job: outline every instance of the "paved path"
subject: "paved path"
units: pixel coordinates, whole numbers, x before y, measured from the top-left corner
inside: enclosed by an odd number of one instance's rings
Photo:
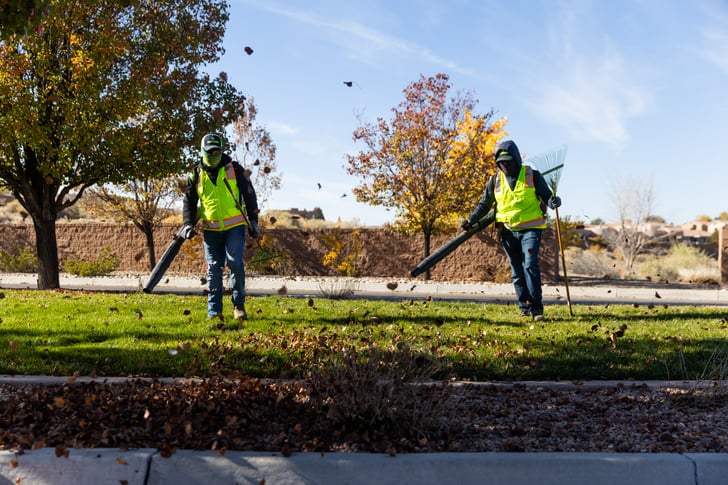
[[[345,292],[353,297],[372,298],[393,298],[397,299],[418,298],[451,299],[502,302],[506,303],[515,301],[512,284],[435,282],[415,279],[308,277],[287,277],[249,276],[246,281],[247,293],[252,296],[284,294],[295,296],[337,295]],[[693,287],[686,285],[670,285],[612,281],[585,284],[574,281],[570,284],[569,293],[572,303],[587,304],[597,303],[630,304],[634,303],[651,304],[728,305],[728,288],[712,287]],[[103,291],[141,291],[147,277],[135,275],[93,278],[84,278],[63,274],[60,279],[61,288]],[[205,286],[199,277],[173,277],[165,278],[154,290],[155,293],[171,293],[202,294]],[[0,288],[37,288],[36,275],[0,273]],[[549,304],[567,304],[567,293],[565,285],[543,285],[544,303]]]
[[[295,453],[289,457],[267,452],[228,452],[223,455],[210,451],[178,450],[168,457],[153,449],[66,449],[67,453],[45,448],[26,452],[0,451],[0,485],[11,484],[176,484],[277,484],[401,485],[405,484],[584,485],[728,485],[728,454],[527,453],[429,453],[392,456],[367,453]],[[431,298],[507,302],[513,301],[511,285],[424,282],[417,280],[249,277],[247,292],[251,295],[321,295],[348,292],[353,298]],[[657,285],[637,287],[606,283],[595,286],[572,284],[570,293],[573,304],[607,303],[622,304],[638,303],[704,305],[728,305],[728,291],[722,289],[680,288]],[[61,288],[106,291],[140,291],[145,281],[142,277],[80,278],[64,275],[61,279]],[[172,277],[160,284],[155,292],[202,293],[204,287],[199,279]],[[36,288],[34,275],[0,274],[0,288]],[[543,298],[547,304],[566,304],[566,287],[546,285]],[[51,382],[52,378],[40,376],[0,377],[0,383]]]

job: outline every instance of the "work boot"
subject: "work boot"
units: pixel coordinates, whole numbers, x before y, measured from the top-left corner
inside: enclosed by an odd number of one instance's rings
[[[239,320],[247,320],[247,313],[244,306],[236,306],[234,309],[234,319]]]

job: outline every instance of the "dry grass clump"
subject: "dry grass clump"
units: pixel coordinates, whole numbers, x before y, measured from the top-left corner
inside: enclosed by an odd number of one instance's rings
[[[665,256],[648,255],[639,263],[638,274],[643,277],[658,281],[697,283],[718,283],[720,275],[717,260],[713,259],[698,248],[683,243],[673,245]]]
[[[447,381],[432,382],[433,376],[441,370],[441,366],[434,356],[415,350],[407,343],[401,341],[388,350],[370,344],[363,348],[347,346],[319,359],[310,374],[311,398],[316,408],[324,409],[333,426],[344,434],[349,433],[361,434],[375,431],[385,434],[430,436],[440,433],[448,428],[448,423],[440,417],[448,415],[445,408],[451,404],[452,388]]]
[[[613,255],[604,249],[600,248],[596,248],[585,250],[577,248],[568,248],[565,252],[565,257],[568,267],[569,273],[574,275],[603,278],[618,278],[620,275],[620,270],[621,264]]]

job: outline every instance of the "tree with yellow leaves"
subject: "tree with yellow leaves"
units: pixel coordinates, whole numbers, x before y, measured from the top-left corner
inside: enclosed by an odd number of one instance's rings
[[[58,212],[75,204],[90,186],[159,179],[186,170],[198,156],[199,140],[207,131],[222,131],[237,115],[243,96],[228,82],[224,73],[213,80],[199,69],[218,60],[223,51],[222,42],[229,13],[225,0],[154,0],[100,0],[86,3],[73,0],[43,0],[47,9],[32,32],[4,31],[0,47],[0,189],[8,189],[32,218],[36,235],[39,290],[59,287],[59,266],[55,228]]]
[[[477,101],[470,92],[447,98],[450,87],[448,75],[441,73],[429,78],[422,76],[403,90],[405,100],[393,110],[394,116],[391,122],[380,117],[375,124],[365,124],[356,129],[353,135],[354,141],[364,143],[365,149],[354,155],[347,155],[348,173],[359,177],[361,182],[353,191],[358,201],[396,209],[396,227],[407,233],[423,233],[424,257],[429,256],[431,236],[454,226],[455,221],[462,219],[466,208],[479,198],[488,178],[494,171],[493,152],[499,141],[507,134],[504,130],[507,119],[493,120],[493,110],[483,114],[474,114]],[[424,277],[429,279],[429,270]]]

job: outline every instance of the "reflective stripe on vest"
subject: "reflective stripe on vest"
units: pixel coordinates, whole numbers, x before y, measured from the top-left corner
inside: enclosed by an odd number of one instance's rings
[[[200,218],[203,229],[221,231],[240,225],[245,224],[245,219],[236,205],[232,194],[239,198],[239,190],[233,165],[229,162],[223,169],[218,171],[216,184],[213,184],[206,171],[200,170],[197,190],[200,201]],[[223,179],[228,179],[233,194],[227,188]]]
[[[546,227],[546,220],[541,209],[540,201],[536,194],[532,168],[524,164],[519,172],[519,176],[513,189],[509,186],[504,173],[500,172],[495,180],[494,193],[497,205],[496,216],[496,222],[502,222],[510,230],[519,230],[537,228],[542,229]]]

